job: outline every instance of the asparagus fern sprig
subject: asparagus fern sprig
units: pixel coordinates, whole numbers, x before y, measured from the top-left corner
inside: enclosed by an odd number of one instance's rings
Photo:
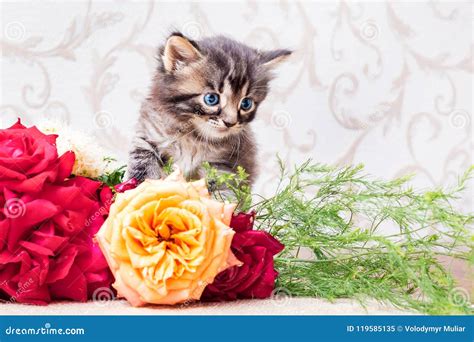
[[[457,259],[463,260],[470,265],[474,262],[472,229],[474,221],[474,214],[462,212],[454,207],[472,176],[473,166],[460,178],[457,185],[451,190],[438,188],[420,192],[409,185],[411,177],[407,176],[385,181],[372,178],[364,172],[363,166],[334,167],[308,161],[289,172],[280,161],[280,175],[276,192],[272,197],[255,196],[257,202],[250,206],[250,192],[248,188],[241,189],[242,177],[238,175],[219,176],[214,169],[208,168],[208,179],[218,179],[219,186],[228,185],[244,210],[252,209],[257,212],[256,228],[268,231],[279,239],[287,248],[274,260],[279,274],[277,287],[295,296],[315,296],[331,299],[344,297],[361,299],[369,297],[390,302],[396,306],[434,314],[473,313],[467,291],[462,289],[462,295],[466,294],[464,300],[459,300],[457,285],[445,263]],[[215,195],[222,197],[218,186]]]

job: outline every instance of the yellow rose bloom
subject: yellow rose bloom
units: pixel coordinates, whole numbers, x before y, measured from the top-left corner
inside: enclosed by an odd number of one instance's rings
[[[204,180],[187,183],[178,171],[163,180],[146,180],[136,188],[117,195],[108,218],[97,234],[97,240],[115,277],[114,287],[120,297],[125,297],[133,306],[140,306],[148,303],[157,304],[173,304],[199,299],[206,285],[212,283],[217,274],[227,268],[240,263],[232,254],[230,247],[234,232],[229,226],[230,221],[235,205],[218,202],[210,199]]]

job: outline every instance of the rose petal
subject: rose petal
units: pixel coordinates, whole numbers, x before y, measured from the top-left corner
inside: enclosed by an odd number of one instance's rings
[[[130,190],[135,188],[138,186],[138,182],[137,179],[133,178],[132,178],[127,181],[116,185],[115,184],[114,188],[118,193],[122,193],[128,190]]]
[[[59,210],[57,206],[48,201],[39,199],[25,204],[23,209],[24,213],[22,216],[10,219],[11,225],[16,229],[10,229],[8,239],[8,247],[10,251],[13,251],[18,241],[28,235],[28,233],[33,233],[32,229],[38,224],[52,217],[57,214]]]
[[[80,269],[76,266],[72,264],[70,271],[66,277],[53,283],[49,286],[51,295],[53,298],[60,299],[68,299],[83,302],[87,301],[87,284],[86,279],[84,275]]]
[[[257,212],[253,211],[249,213],[238,213],[237,215],[233,215],[231,220],[230,225],[236,232],[240,232],[252,230],[256,214],[256,213]]]
[[[56,259],[51,268],[48,274],[47,283],[53,283],[61,279],[64,279],[69,273],[72,267],[76,257],[78,253],[78,248],[72,245],[68,245],[59,255]]]

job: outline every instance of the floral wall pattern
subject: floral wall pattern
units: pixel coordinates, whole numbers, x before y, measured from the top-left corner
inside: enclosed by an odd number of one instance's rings
[[[287,47],[296,51],[290,60],[278,70],[272,93],[262,108],[254,125],[260,144],[261,175],[256,190],[262,192],[271,191],[276,175],[274,157],[277,153],[290,165],[308,158],[327,163],[365,163],[369,172],[387,178],[413,172],[417,173],[416,184],[423,186],[452,184],[460,173],[473,163],[472,99],[473,95],[473,30],[474,16],[470,2],[444,2],[435,0],[424,2],[280,1],[163,2],[118,0],[113,1],[2,1],[1,72],[0,124],[7,127],[20,114],[29,125],[46,119],[61,120],[92,134],[121,160],[125,160],[141,100],[146,95],[155,64],[156,48],[172,30],[179,30],[195,40],[204,35],[225,34],[262,49]],[[468,209],[473,207],[471,189],[463,203]]]

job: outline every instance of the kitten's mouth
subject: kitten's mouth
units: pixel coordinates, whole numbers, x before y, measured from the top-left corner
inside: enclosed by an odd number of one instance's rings
[[[230,128],[226,127],[219,126],[215,126],[211,125],[211,127],[219,132],[226,132],[230,131]]]
[[[211,128],[219,132],[230,134],[236,133],[239,129],[239,125],[236,125],[228,126],[223,123],[222,124],[217,122],[209,121],[208,120],[208,125],[212,127]]]
[[[200,135],[208,139],[213,140],[220,140],[235,134],[238,133],[239,129],[238,126],[228,127],[216,121],[210,121],[212,120],[204,121],[200,120],[197,122],[195,122],[197,130],[198,130]]]
[[[209,133],[211,134],[214,132],[220,135],[231,135],[237,132],[237,128],[235,127],[229,127],[223,126],[218,124],[208,123],[209,129]]]

